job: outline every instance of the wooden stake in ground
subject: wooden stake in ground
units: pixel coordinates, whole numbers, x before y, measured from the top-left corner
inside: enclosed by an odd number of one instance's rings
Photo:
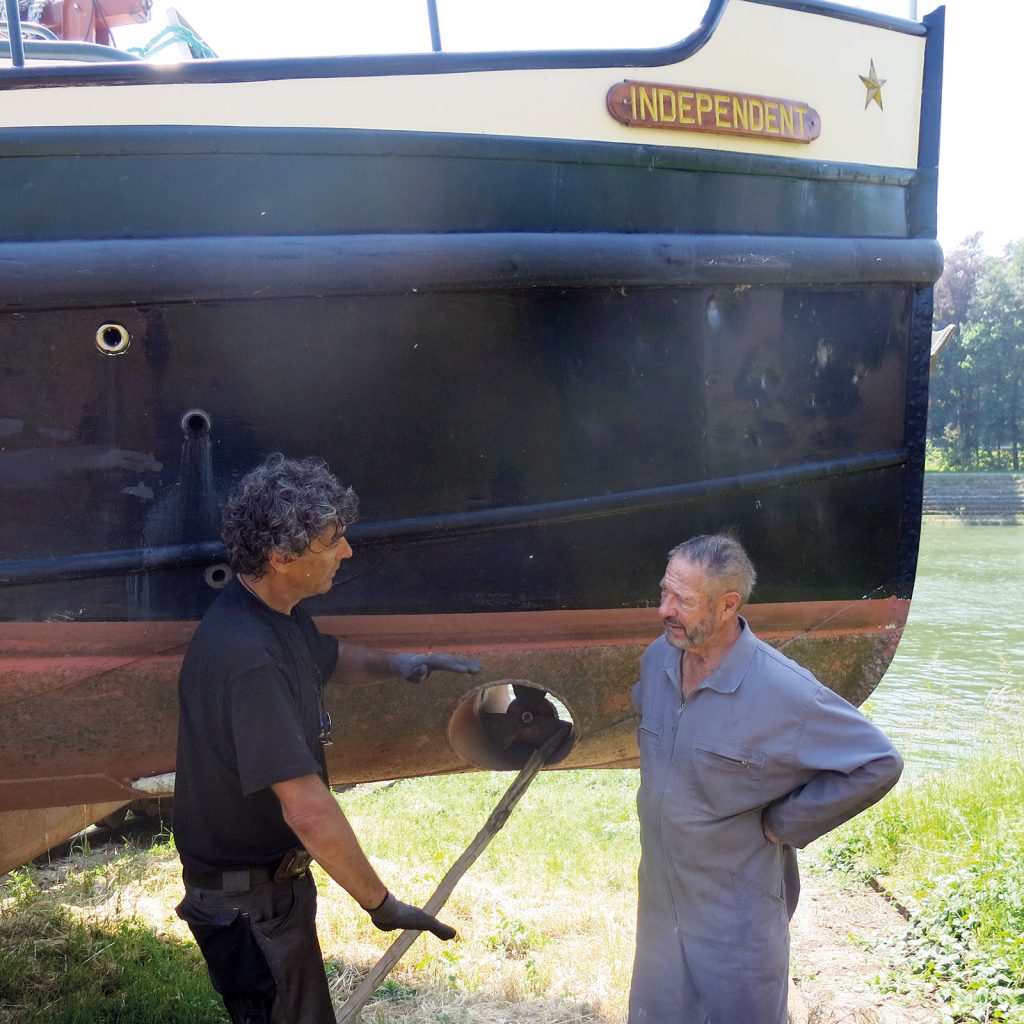
[[[446,903],[457,883],[504,825],[517,803],[537,774],[565,739],[565,731],[559,731],[534,752],[471,843],[449,870],[422,909],[435,917]],[[405,929],[365,977],[338,1012],[336,1024],[353,1024],[360,1011],[400,959],[422,932]]]

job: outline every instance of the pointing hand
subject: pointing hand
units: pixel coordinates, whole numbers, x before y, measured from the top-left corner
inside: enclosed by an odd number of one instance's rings
[[[419,683],[426,679],[432,671],[446,671],[464,674],[475,674],[480,672],[481,664],[478,660],[440,653],[426,653],[422,654],[400,653],[392,656],[389,665],[392,674],[411,683]]]

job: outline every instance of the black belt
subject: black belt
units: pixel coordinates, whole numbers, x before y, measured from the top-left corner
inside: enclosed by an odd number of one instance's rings
[[[286,854],[276,866],[272,867],[245,868],[218,872],[207,872],[184,868],[183,875],[185,883],[189,887],[236,892],[243,892],[270,881],[282,882],[300,877],[306,873],[312,858],[305,850],[293,850]]]

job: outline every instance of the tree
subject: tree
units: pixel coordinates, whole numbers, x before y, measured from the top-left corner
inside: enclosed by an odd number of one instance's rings
[[[979,282],[990,261],[981,244],[982,232],[977,232],[968,236],[946,257],[943,273],[934,289],[933,308],[933,318],[936,329],[951,323],[962,325],[967,322],[969,309]]]
[[[966,467],[977,463],[980,443],[980,394],[976,363],[967,349],[965,332],[979,285],[991,261],[981,245],[982,232],[967,236],[946,258],[944,271],[934,289],[933,326],[937,329],[952,323],[959,327],[938,358],[932,378],[928,436],[934,441],[949,448],[948,461],[955,466]]]
[[[978,439],[987,450],[999,449],[1009,443],[1011,467],[1019,472],[1024,431],[1024,396],[1021,389],[1024,376],[1024,239],[1007,246],[1003,257],[990,261],[976,287],[969,311],[969,322],[963,330],[962,347],[966,357],[964,361],[972,374],[978,391]]]

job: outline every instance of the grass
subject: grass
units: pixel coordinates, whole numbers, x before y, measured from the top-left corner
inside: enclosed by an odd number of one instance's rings
[[[206,978],[202,960],[184,928],[173,915],[174,851],[166,836],[148,851],[132,850],[107,862],[83,846],[70,858],[76,866],[57,872],[29,868],[8,875],[0,892],[0,1023],[35,1022],[50,1024],[215,1024],[226,1019]]]
[[[362,1012],[363,1024],[618,1024],[624,1021],[633,949],[638,832],[634,803],[637,775],[633,770],[542,773],[485,853],[462,880],[442,916],[460,930],[452,944],[422,936]],[[817,845],[811,859],[848,870],[882,876],[913,913],[901,954],[880,982],[888,991],[935,991],[944,1002],[944,1021],[1024,1024],[1024,763],[1017,757],[1021,737],[1003,736],[987,743],[989,755],[940,776],[919,777]],[[80,848],[53,867],[29,867],[0,881],[0,1024],[227,1024],[192,938],[173,910],[181,895],[179,868],[172,837],[166,833],[137,846]],[[382,878],[401,898],[422,904],[511,783],[509,773],[486,773],[361,787],[339,797]],[[395,936],[377,932],[352,900],[321,874],[319,928],[332,990],[339,1007]],[[811,1020],[829,1020],[811,1006]]]
[[[459,884],[442,917],[459,929],[459,938],[448,945],[423,935],[362,1012],[365,1024],[476,1024],[618,1022],[624,1020],[632,953],[638,835],[634,806],[637,772],[628,771],[543,773],[534,783],[503,830]],[[0,1024],[225,1024],[227,1018],[208,981],[201,957],[173,909],[181,897],[179,867],[171,836],[163,833],[154,843],[114,850],[82,846],[55,868],[30,868],[7,875],[0,887]],[[409,780],[384,787],[360,787],[339,798],[363,843],[386,883],[404,900],[422,903],[480,827],[513,778],[509,773]],[[319,931],[332,987],[338,1006],[395,937],[377,931],[343,891],[320,874]]]
[[[1008,449],[980,449],[965,456],[958,448],[957,444],[937,443],[931,438],[926,438],[925,469],[930,472],[1017,472],[1013,464],[1012,451]]]
[[[593,772],[545,773],[533,785],[506,826],[457,887],[442,917],[459,929],[459,940],[445,945],[430,937],[419,940],[392,977],[409,986],[514,1003],[556,999],[558,1007],[534,1006],[529,1017],[536,1020],[622,1019],[631,963],[638,838],[634,807],[636,772]],[[423,903],[460,851],[466,847],[512,780],[508,774],[487,773],[468,777],[423,779],[343,795],[342,802],[357,832],[386,883],[407,901]],[[387,943],[349,899],[330,898],[321,904],[320,929],[326,957],[369,967]],[[386,1007],[387,1015],[365,1019],[405,1020]]]
[[[945,1004],[945,1021],[1024,1024],[1024,763],[1020,756],[1022,734],[989,736],[981,757],[942,774],[920,778],[834,833],[825,844],[825,860],[832,865],[881,877],[908,909],[911,920],[902,956],[887,981],[892,988],[903,986],[907,974],[936,993]]]

